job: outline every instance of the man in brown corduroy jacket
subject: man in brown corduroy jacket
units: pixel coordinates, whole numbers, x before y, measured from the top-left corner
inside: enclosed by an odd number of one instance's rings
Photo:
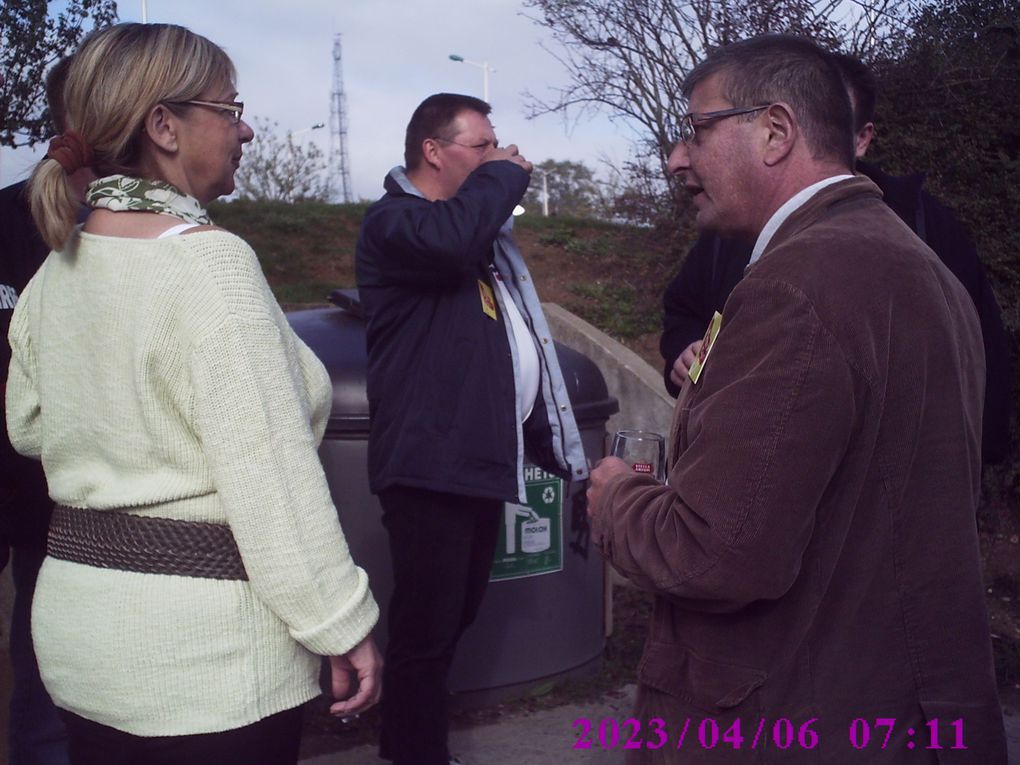
[[[748,272],[725,304],[717,333],[706,335],[708,349],[678,398],[666,486],[610,457],[594,470],[588,499],[594,537],[614,566],[634,584],[656,593],[654,614],[640,668],[633,763],[1006,763],[1005,735],[995,686],[974,519],[979,490],[984,362],[980,327],[972,304],[959,282],[885,204],[871,180],[854,175],[850,101],[829,55],[805,39],[770,35],[719,48],[691,73],[685,87],[690,106],[669,164],[692,195],[699,227],[755,242]]]

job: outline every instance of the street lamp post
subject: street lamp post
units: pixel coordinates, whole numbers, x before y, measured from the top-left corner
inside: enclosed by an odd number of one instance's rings
[[[468,64],[482,69],[483,73],[483,100],[489,102],[489,73],[497,70],[490,67],[488,62],[477,62],[468,60],[457,54],[450,54],[449,59],[456,62]]]
[[[548,181],[548,172],[537,166],[533,169],[542,174],[542,208],[544,217],[549,217],[549,195],[547,179]]]

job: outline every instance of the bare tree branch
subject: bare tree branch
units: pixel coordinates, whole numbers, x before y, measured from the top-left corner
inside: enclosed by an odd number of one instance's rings
[[[313,200],[326,201],[329,197],[330,188],[324,172],[327,166],[324,153],[314,143],[302,144],[295,142],[292,133],[288,131],[284,138],[279,137],[279,124],[257,117],[253,120],[256,138],[246,146],[241,164],[235,176],[238,195],[242,198],[264,201],[272,200],[290,202]]]
[[[758,34],[778,32],[810,36],[829,49],[848,49],[858,56],[867,57],[890,35],[902,29],[915,0],[856,0],[849,6],[841,0],[588,0],[525,0],[529,18],[549,31],[558,48],[546,47],[568,72],[570,82],[545,96],[526,93],[529,117],[551,113],[583,115],[592,109],[635,124],[642,138],[636,144],[636,166],[647,168],[646,160],[655,161],[665,176],[666,160],[677,135],[679,119],[687,109],[681,86],[689,71],[715,47]],[[668,194],[676,219],[683,214],[682,205],[673,194]],[[665,189],[675,181],[667,178],[662,185]]]

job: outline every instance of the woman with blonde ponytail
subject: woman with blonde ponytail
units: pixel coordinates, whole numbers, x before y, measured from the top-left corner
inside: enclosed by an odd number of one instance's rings
[[[317,454],[331,404],[330,380],[320,362],[290,329],[248,245],[210,222],[205,206],[234,188],[233,177],[252,132],[242,118],[232,63],[216,45],[182,27],[125,23],[93,33],[75,54],[65,88],[66,125],[31,178],[32,217],[53,251],[20,296],[10,326],[12,358],[7,388],[7,426],[16,450],[42,460],[54,511],[33,605],[32,629],[41,675],[68,728],[72,763],[296,763],[303,704],[318,694],[319,656],[330,656],[335,715],[353,715],[378,701],[381,663],[370,634],[378,613],[364,573],[350,558]],[[91,214],[77,227],[79,195],[72,181],[84,167],[96,175],[84,193]]]

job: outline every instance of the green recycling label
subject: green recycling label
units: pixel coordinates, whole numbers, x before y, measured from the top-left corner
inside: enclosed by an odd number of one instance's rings
[[[514,579],[561,571],[563,567],[562,532],[563,483],[559,478],[535,466],[526,465],[524,471],[527,505],[506,503],[490,577],[490,581]]]

